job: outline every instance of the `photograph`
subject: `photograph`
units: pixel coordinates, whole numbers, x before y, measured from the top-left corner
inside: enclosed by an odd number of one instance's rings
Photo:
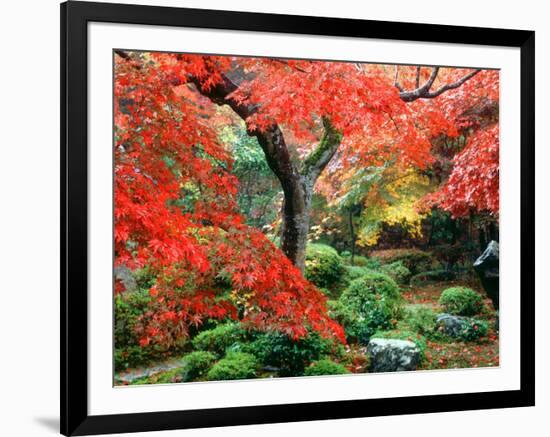
[[[114,385],[119,386],[338,375],[499,367],[499,69],[469,66],[389,64],[370,59],[360,62],[335,59],[296,59],[204,53],[160,52],[122,48],[113,50],[113,319],[103,323],[113,323]]]

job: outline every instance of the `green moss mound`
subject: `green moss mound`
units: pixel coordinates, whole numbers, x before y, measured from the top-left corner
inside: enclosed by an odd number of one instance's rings
[[[321,244],[309,244],[306,249],[305,274],[305,278],[317,286],[317,287],[330,289],[339,283],[345,271],[343,261],[335,249],[330,246]]]
[[[301,339],[294,339],[284,333],[273,331],[271,332],[257,333],[254,341],[237,345],[236,344],[234,349],[253,354],[262,364],[277,368],[279,376],[301,376],[307,365],[325,355],[330,354],[336,350],[336,345],[333,340],[324,338],[315,332],[311,332]]]
[[[306,376],[336,375],[346,374],[350,373],[344,366],[331,360],[327,359],[317,361],[313,362],[310,366],[305,369],[304,374]]]
[[[381,273],[371,272],[357,279],[353,280],[336,302],[332,304],[331,312],[344,327],[348,339],[365,344],[369,341],[371,335],[379,329],[390,329],[394,320],[400,317],[402,299],[397,284],[388,276]]]
[[[397,261],[390,264],[386,264],[380,268],[381,271],[389,276],[397,283],[403,285],[407,285],[411,277],[411,272],[405,265],[402,261]]]
[[[258,363],[256,359],[252,354],[241,352],[229,352],[226,356],[215,364],[207,373],[207,380],[213,381],[228,380],[250,379],[256,377],[256,372],[258,367]]]
[[[472,316],[481,313],[484,308],[483,299],[478,293],[471,289],[466,287],[452,287],[443,291],[440,297],[439,302],[446,312],[451,314],[465,316]]]
[[[231,323],[222,324],[212,329],[200,332],[192,341],[193,347],[198,350],[213,352],[221,357],[230,346],[244,339],[246,335],[246,332],[239,323],[229,322]]]

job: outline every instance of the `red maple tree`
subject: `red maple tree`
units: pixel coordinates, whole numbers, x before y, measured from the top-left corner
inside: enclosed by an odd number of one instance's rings
[[[494,72],[481,70],[404,67],[350,63],[154,53],[139,54],[117,51],[115,70],[115,261],[132,269],[149,266],[158,280],[152,289],[153,303],[143,319],[142,345],[156,342],[168,344],[187,334],[190,324],[198,325],[208,318],[238,317],[235,300],[245,301],[242,322],[261,329],[277,329],[299,338],[310,329],[344,340],[342,328],[327,316],[324,295],[302,277],[311,203],[316,181],[328,165],[363,166],[393,160],[403,166],[426,167],[432,161],[430,140],[437,135],[455,136],[468,125],[463,113],[489,99],[498,99]],[[215,106],[227,105],[245,122],[248,134],[257,138],[270,168],[279,180],[284,194],[280,251],[261,232],[245,225],[235,203],[238,182],[231,173],[232,158],[217,137]],[[458,214],[470,207],[498,209],[498,188],[495,202],[493,186],[479,186],[478,193],[457,195],[482,177],[494,176],[494,168],[472,170],[477,160],[493,160],[496,149],[498,175],[498,127],[480,130],[470,139],[470,144],[456,159],[456,171],[443,189],[440,205]],[[460,169],[469,167],[467,179],[461,188]],[[191,203],[183,201],[191,191],[200,193]],[[222,293],[229,283],[234,292],[230,297]],[[453,202],[445,201],[446,193],[453,192]]]

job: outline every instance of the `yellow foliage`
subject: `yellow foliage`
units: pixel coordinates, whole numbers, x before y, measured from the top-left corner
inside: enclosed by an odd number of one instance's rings
[[[372,246],[377,243],[384,223],[390,225],[401,225],[411,237],[422,237],[422,231],[421,225],[425,214],[419,212],[416,207],[416,203],[430,190],[430,182],[427,177],[419,174],[411,168],[400,173],[398,168],[390,167],[385,173],[383,179],[369,191],[365,199],[365,209],[361,218],[362,225],[359,230],[357,243],[362,246]]]

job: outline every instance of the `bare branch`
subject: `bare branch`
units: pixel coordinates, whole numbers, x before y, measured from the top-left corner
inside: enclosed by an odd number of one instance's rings
[[[402,100],[406,102],[411,102],[420,98],[433,98],[439,96],[445,92],[459,87],[482,70],[476,69],[463,77],[459,80],[450,84],[443,85],[435,91],[431,91],[431,88],[436,79],[439,72],[439,67],[433,67],[431,74],[427,81],[421,86],[419,86],[420,80],[420,67],[417,67],[416,74],[416,89],[409,91],[404,91],[402,87],[396,82],[394,83],[400,92],[399,94]]]
[[[466,75],[459,80],[453,83],[444,85],[440,87],[440,88],[433,92],[428,93],[427,97],[432,98],[436,97],[449,90],[455,89],[459,87],[474,76],[482,70],[478,69]]]
[[[399,66],[397,64],[395,67],[394,84],[394,85],[400,92],[404,92],[404,90],[398,81],[399,70]]]

